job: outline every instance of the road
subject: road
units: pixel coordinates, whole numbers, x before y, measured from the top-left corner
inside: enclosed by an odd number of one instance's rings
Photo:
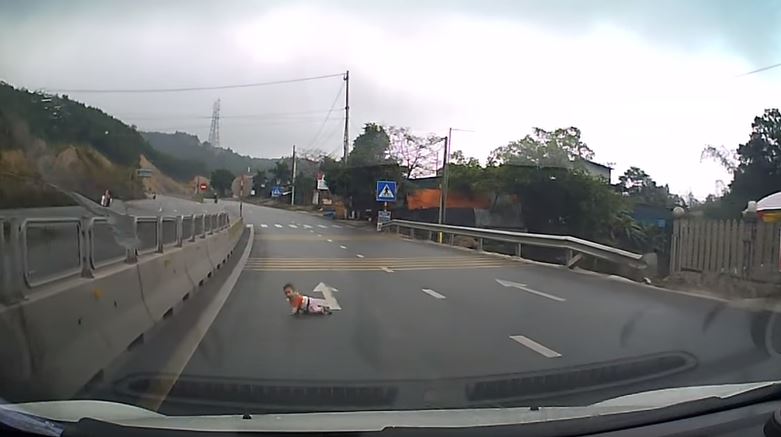
[[[404,239],[309,214],[244,204],[244,218],[255,230],[250,256],[223,306],[174,375],[162,375],[174,383],[155,406],[168,414],[335,409],[453,407],[520,404],[573,405],[655,388],[779,379],[781,375],[781,325],[777,313],[744,308],[724,301],[671,292],[607,277]],[[155,364],[181,344],[175,337],[194,331],[185,323],[143,346],[111,382],[140,394],[156,384]],[[330,300],[339,309],[329,316],[291,316],[281,288],[286,282],[292,282],[304,293]],[[236,203],[226,207],[237,214]],[[116,394],[101,394],[116,401]]]

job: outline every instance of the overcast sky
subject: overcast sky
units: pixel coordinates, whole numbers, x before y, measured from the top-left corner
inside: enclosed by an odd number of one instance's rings
[[[492,149],[529,133],[534,126],[550,129],[577,125],[600,163],[614,163],[616,175],[634,164],[679,193],[694,192],[699,198],[715,191],[716,181],[731,178],[714,163],[700,162],[700,150],[707,144],[735,147],[747,139],[752,119],[766,108],[781,106],[781,68],[746,76],[739,74],[781,62],[781,3],[777,0],[674,0],[402,1],[127,1],[0,1],[0,80],[31,89],[126,89],[212,86],[291,79],[350,71],[350,138],[356,137],[365,121],[407,126],[420,133],[445,134],[449,126],[474,131],[454,133],[453,148],[484,160]],[[186,131],[207,139],[213,101],[222,99],[221,144],[252,156],[273,157],[288,154],[292,144],[340,154],[343,123],[343,80],[335,78],[265,87],[183,93],[94,94],[70,92],[71,97],[102,109],[143,130]]]

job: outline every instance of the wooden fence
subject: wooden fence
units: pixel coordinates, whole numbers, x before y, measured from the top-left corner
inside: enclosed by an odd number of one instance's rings
[[[779,270],[779,249],[781,224],[744,220],[710,220],[689,218],[675,220],[671,242],[670,273],[689,272],[705,274],[717,274],[728,275],[735,278],[763,282],[781,282],[781,274]]]

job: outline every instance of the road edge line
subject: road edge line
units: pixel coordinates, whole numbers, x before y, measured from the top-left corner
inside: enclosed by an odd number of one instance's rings
[[[170,378],[162,378],[159,384],[154,387],[156,392],[147,392],[153,398],[146,402],[142,401],[143,406],[152,410],[157,411],[178,379],[208,330],[226,302],[246,264],[252,249],[254,237],[254,225],[246,225],[245,228],[249,230],[248,242],[234,269],[222,285],[210,303],[199,316],[197,321],[180,342],[178,347],[174,352],[171,357],[161,369],[159,373],[170,375]]]

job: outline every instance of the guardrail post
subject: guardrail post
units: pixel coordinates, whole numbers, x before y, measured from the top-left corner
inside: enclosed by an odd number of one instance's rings
[[[202,224],[201,233],[199,236],[201,239],[206,238],[206,232],[207,234],[206,225],[206,214],[202,214],[200,218]]]
[[[156,220],[156,253],[163,253],[163,240],[164,242],[163,235],[163,216],[158,216]]]
[[[572,250],[570,249],[565,249],[565,263],[563,263],[567,266],[569,266],[572,259],[574,255]]]
[[[483,245],[484,241],[483,238],[478,238],[478,246],[477,250],[479,251],[483,251]]]
[[[85,278],[93,278],[94,276],[92,270],[92,241],[93,237],[92,232],[92,225],[95,219],[86,217],[81,217],[79,223],[79,252],[81,267],[81,276]]]
[[[193,243],[196,239],[195,228],[196,230],[196,218],[195,214],[191,214],[190,216],[191,218],[190,223],[191,231],[189,241]]]
[[[23,253],[21,249],[21,219],[17,218],[12,218],[8,221],[9,231],[9,238],[1,246],[4,250],[0,255],[3,259],[4,288],[0,292],[0,300],[8,305],[25,299],[24,288],[24,277],[22,257]],[[8,284],[6,288],[5,283]]]
[[[433,231],[430,231],[429,229],[428,234],[428,240],[431,241],[433,240]]]
[[[455,234],[450,232],[448,240],[450,246],[454,245],[455,238]]]
[[[522,245],[521,243],[517,243],[516,245],[515,252],[515,256],[519,258],[523,257],[522,256]]]
[[[176,230],[177,236],[176,243],[176,247],[182,247],[183,243],[183,222],[184,216],[181,215],[176,217]]]
[[[136,248],[126,248],[126,257],[125,262],[129,264],[133,264],[137,262],[138,254]],[[134,221],[133,225],[134,229],[134,235],[138,236],[138,221],[137,217],[134,217]]]
[[[215,225],[214,222],[214,215],[209,215],[205,216],[209,224],[209,230],[208,235],[212,235],[214,232]]]

